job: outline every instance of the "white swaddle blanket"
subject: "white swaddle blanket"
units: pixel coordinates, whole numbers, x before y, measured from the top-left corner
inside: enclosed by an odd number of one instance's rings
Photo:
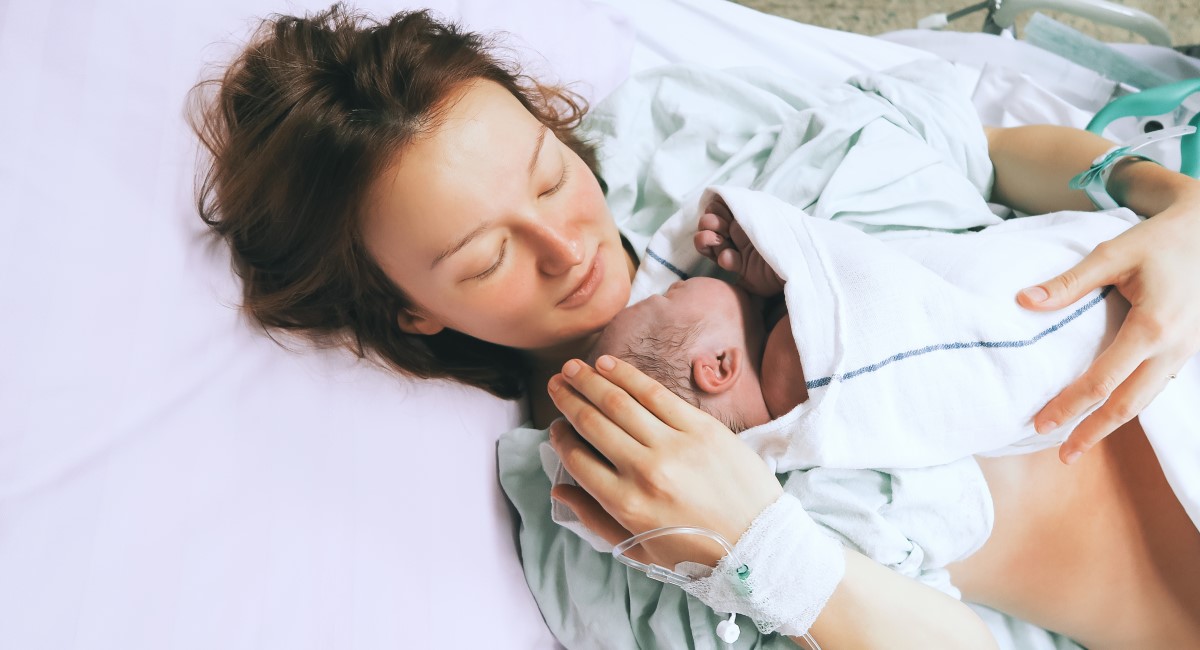
[[[769,264],[781,275],[793,332],[810,397],[787,414],[739,434],[778,474],[793,473],[787,484],[824,527],[849,544],[886,565],[955,595],[942,567],[973,552],[991,534],[991,498],[973,455],[1029,452],[1057,444],[1078,420],[1063,424],[1057,435],[1037,436],[1031,417],[1060,389],[1083,372],[1116,333],[1128,306],[1113,289],[1098,290],[1067,309],[1048,313],[1025,310],[1015,303],[1016,291],[1070,268],[1101,242],[1111,239],[1138,221],[1133,212],[1065,212],[1013,220],[965,234],[931,233],[908,239],[879,240],[843,224],[813,217],[770,194],[742,188],[714,187],[705,192],[698,205],[706,206],[719,194]],[[604,552],[612,547],[588,529],[568,509],[555,502],[551,517]],[[544,471],[556,483],[572,482],[548,443],[539,448]],[[882,492],[875,483],[883,480],[892,486]]]
[[[1048,313],[1025,310],[1014,301],[1018,290],[1069,269],[1095,247],[1138,222],[1129,210],[1100,213],[1064,212],[1009,221],[976,233],[943,234],[884,242],[838,223],[807,217],[803,211],[768,194],[742,188],[716,187],[706,192],[699,205],[707,205],[715,193],[724,199],[761,254],[785,281],[785,296],[810,398],[782,417],[743,432],[740,436],[778,471],[809,468],[911,468],[938,465],[976,454],[1032,451],[1056,444],[1079,420],[1062,424],[1056,436],[1037,436],[1031,417],[1061,389],[1081,374],[1115,335],[1128,306],[1114,289],[1097,290],[1069,308]]]

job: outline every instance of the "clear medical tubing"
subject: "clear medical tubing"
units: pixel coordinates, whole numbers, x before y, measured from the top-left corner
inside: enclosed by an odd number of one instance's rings
[[[618,561],[645,574],[654,579],[681,587],[686,584],[690,583],[693,579],[655,564],[646,564],[625,555],[628,550],[642,543],[656,538],[674,534],[690,534],[708,537],[722,546],[732,563],[736,565],[738,575],[744,579],[749,572],[749,568],[739,560],[734,551],[734,547],[722,536],[715,531],[701,527],[681,526],[672,526],[649,530],[634,536],[614,546],[612,554]],[[819,644],[807,633],[801,637],[811,650],[821,650]]]

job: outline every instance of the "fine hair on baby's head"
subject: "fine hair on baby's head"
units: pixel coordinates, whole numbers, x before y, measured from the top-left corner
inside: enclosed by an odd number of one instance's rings
[[[646,322],[630,332],[622,334],[615,333],[612,325],[604,331],[586,359],[591,365],[602,355],[607,354],[624,360],[692,405],[703,410],[719,420],[735,433],[749,428],[737,414],[727,414],[713,404],[694,382],[692,365],[694,348],[704,325],[703,319],[695,318],[673,322]]]
[[[626,361],[694,406],[703,408],[700,395],[692,381],[691,358],[690,353],[702,326],[701,322],[697,320],[692,322],[657,324],[646,324],[642,333],[622,342],[624,346],[614,350],[596,352],[595,356],[606,353]]]

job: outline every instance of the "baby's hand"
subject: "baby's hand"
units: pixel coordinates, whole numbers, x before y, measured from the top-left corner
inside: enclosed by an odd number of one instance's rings
[[[706,208],[699,222],[693,243],[699,252],[715,262],[720,268],[739,274],[739,285],[753,294],[768,297],[782,292],[785,283],[759,253],[724,201],[716,196]]]

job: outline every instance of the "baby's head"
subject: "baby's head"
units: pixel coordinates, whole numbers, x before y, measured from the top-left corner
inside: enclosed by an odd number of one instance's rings
[[[629,307],[618,314],[602,333],[589,356],[590,363],[604,353],[623,359],[689,402],[721,420],[735,433],[770,420],[762,394],[759,375],[765,335],[761,314],[745,291],[718,279],[699,277],[673,284],[664,294],[652,296]]]

